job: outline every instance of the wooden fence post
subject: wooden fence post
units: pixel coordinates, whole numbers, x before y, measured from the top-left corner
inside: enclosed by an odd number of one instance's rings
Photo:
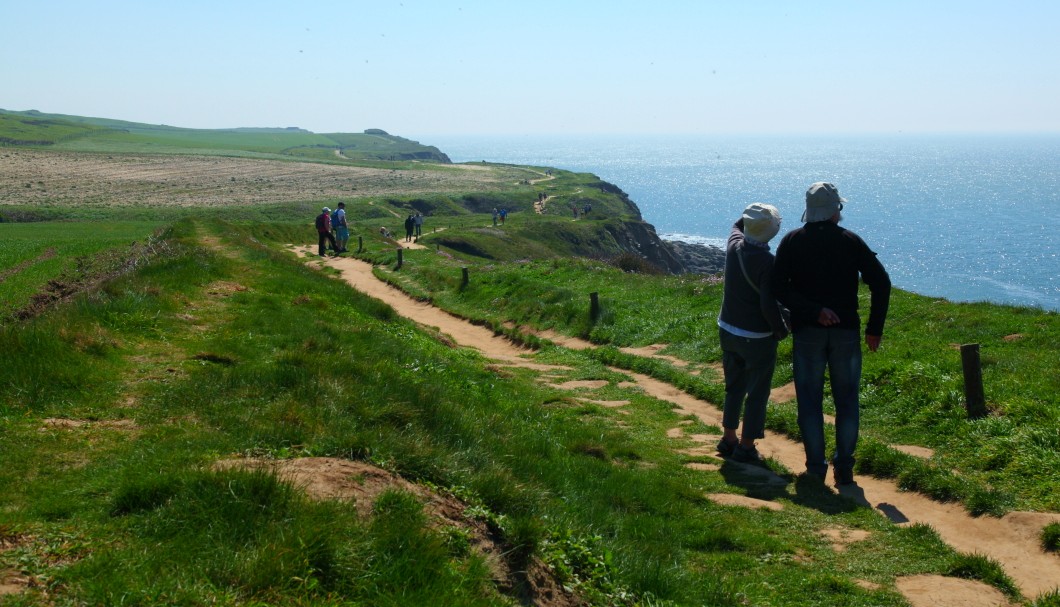
[[[967,415],[971,419],[978,419],[987,415],[981,368],[979,344],[965,344],[960,346],[965,388],[965,394]]]
[[[362,236],[358,236],[358,251],[356,252],[361,253],[363,250],[363,238]]]
[[[599,316],[600,308],[599,303],[598,292],[590,292],[590,319],[595,322]]]
[[[462,273],[461,288],[468,286],[469,282],[469,271],[467,267],[462,267]]]
[[[403,263],[403,250],[402,248],[398,248],[397,253],[397,267],[394,269],[399,269],[402,267]]]

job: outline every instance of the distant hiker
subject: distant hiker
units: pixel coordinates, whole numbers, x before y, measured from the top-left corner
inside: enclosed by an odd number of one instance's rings
[[[392,237],[392,236],[391,232],[384,226],[380,226],[379,231],[380,235],[388,239]]]
[[[888,307],[891,284],[888,274],[873,251],[853,232],[839,227],[844,201],[833,184],[818,182],[811,185],[806,194],[806,209],[802,217],[805,225],[785,235],[778,246],[772,282],[773,292],[791,310],[793,330],[793,370],[798,406],[798,423],[803,440],[808,474],[824,480],[828,467],[825,452],[822,404],[825,373],[827,367],[835,409],[836,450],[832,461],[836,485],[853,484],[854,455],[859,433],[859,393],[862,358],[858,304],[859,281],[864,280],[871,293],[869,316],[865,329],[865,343],[872,353],[879,348]]]
[[[718,321],[725,387],[723,414],[723,437],[717,446],[718,452],[740,462],[756,461],[760,459],[754,440],[764,438],[766,411],[775,367],[778,342],[789,334],[781,308],[773,294],[770,282],[774,259],[767,242],[779,232],[782,217],[773,205],[754,203],[744,209],[741,217],[733,226],[727,242],[723,299]],[[743,410],[743,427],[739,440],[736,433]]]
[[[497,208],[495,206],[492,211],[492,215],[493,225],[495,227],[497,226],[499,213]]]
[[[331,221],[330,214],[331,210],[327,207],[323,207],[321,214],[316,217],[315,223],[318,234],[318,252],[319,256],[325,256],[326,250],[326,245],[333,249],[337,249],[336,243],[331,231]]]
[[[501,208],[499,212],[500,218],[500,222],[503,226],[505,224],[506,218],[508,212],[506,208]]]
[[[415,235],[418,239],[421,235],[423,222],[424,220],[424,216],[417,212],[414,218]]]
[[[335,238],[337,245],[337,252],[342,253],[347,252],[346,246],[349,239],[349,233],[344,202],[338,202],[338,208],[331,214],[331,223],[335,234]]]
[[[583,210],[583,214],[587,215],[591,210],[592,209],[591,205],[592,204],[587,202],[584,206]]]
[[[404,225],[406,232],[406,236],[405,241],[408,242],[412,240],[415,226],[414,216],[411,213],[405,221]]]

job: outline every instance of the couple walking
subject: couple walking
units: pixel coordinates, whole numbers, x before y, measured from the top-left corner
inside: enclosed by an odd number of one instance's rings
[[[826,368],[835,404],[836,449],[831,461],[837,485],[853,484],[854,453],[859,433],[859,389],[862,357],[858,305],[858,281],[864,280],[872,295],[865,331],[865,342],[870,352],[878,349],[889,304],[890,278],[875,254],[855,233],[840,227],[844,200],[831,183],[817,182],[806,191],[805,225],[784,235],[773,258],[768,243],[780,230],[781,216],[774,206],[758,203],[749,205],[734,225],[727,244],[723,301],[718,321],[726,393],[723,410],[724,434],[717,451],[740,462],[760,459],[754,441],[764,437],[765,416],[776,359],[777,344],[791,332],[793,337],[792,360],[798,408],[798,423],[805,447],[807,474],[824,480],[827,472],[822,406]],[[741,436],[736,437],[742,411],[744,421]]]

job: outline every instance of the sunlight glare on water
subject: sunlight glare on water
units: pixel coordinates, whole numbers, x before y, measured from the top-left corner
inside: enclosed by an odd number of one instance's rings
[[[777,206],[784,218],[781,234],[800,225],[805,190],[814,181],[832,181],[848,201],[843,225],[859,234],[879,255],[897,287],[957,301],[991,301],[1060,309],[1060,136],[926,136],[898,135],[856,137],[661,137],[442,137],[431,141],[457,162],[475,160],[542,165],[595,174],[625,190],[660,234],[670,239],[720,245],[747,203],[764,202]]]

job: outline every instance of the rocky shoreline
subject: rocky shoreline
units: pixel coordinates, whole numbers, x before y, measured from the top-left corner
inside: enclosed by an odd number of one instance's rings
[[[682,264],[686,272],[700,274],[715,274],[724,272],[725,258],[725,251],[717,246],[683,242],[679,241],[664,240],[663,242],[671,249],[674,255]]]

